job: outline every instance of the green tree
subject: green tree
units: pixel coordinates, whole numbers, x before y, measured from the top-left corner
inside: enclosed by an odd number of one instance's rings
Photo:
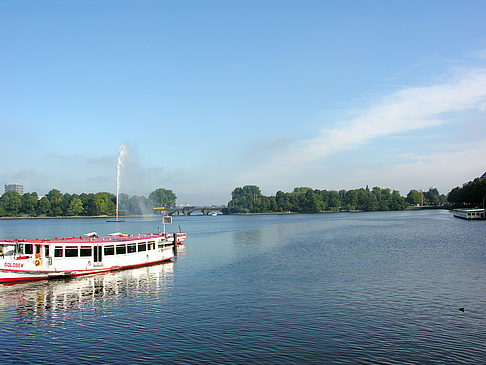
[[[63,216],[68,215],[67,212],[68,209],[70,205],[72,198],[72,197],[70,194],[66,193],[62,196],[61,206],[62,214]]]
[[[483,206],[486,199],[486,179],[475,178],[474,180],[464,184],[462,187],[457,187],[452,190],[448,195],[447,200],[456,206],[461,206],[465,205],[470,206]]]
[[[416,190],[411,190],[407,195],[406,200],[409,204],[414,205],[421,204],[423,200],[423,196],[422,193],[421,193]]]
[[[8,191],[4,193],[0,199],[0,204],[5,212],[5,215],[10,216],[15,216],[19,214],[21,206],[21,198],[20,194],[14,191]]]
[[[61,216],[63,212],[62,209],[61,205],[62,201],[62,194],[59,190],[55,189],[51,189],[46,195],[46,197],[49,201],[51,207],[50,212],[49,214],[53,216]]]
[[[111,198],[111,194],[106,192],[101,192],[94,194],[93,203],[93,215],[99,216],[100,215],[113,215],[115,212],[115,206]]]
[[[355,210],[358,204],[358,192],[355,190],[350,190],[346,193],[345,198],[346,209],[349,211],[352,210]]]
[[[234,213],[251,212],[257,212],[261,211],[263,201],[260,189],[259,187],[252,185],[247,185],[242,188],[240,187],[235,188],[232,193],[232,200],[228,203],[228,207],[229,211]]]
[[[290,211],[290,203],[287,194],[281,191],[278,191],[276,194],[276,202],[278,211],[285,212]]]
[[[332,208],[334,209],[332,210],[340,210],[338,209],[342,206],[342,202],[338,192],[334,191],[329,191],[329,197],[328,206]]]
[[[70,200],[69,206],[66,210],[66,215],[71,216],[78,216],[82,214],[84,210],[84,209],[81,198],[75,194],[74,193]]]
[[[393,191],[391,195],[391,200],[390,209],[393,210],[401,210],[405,209],[408,205],[404,197],[402,197],[398,191],[394,190]]]
[[[84,209],[83,215],[92,216],[98,215],[96,213],[96,207],[94,203],[94,194],[92,193],[83,193],[79,195],[82,202]]]
[[[148,197],[152,204],[152,207],[158,207],[173,208],[175,207],[177,198],[173,192],[174,191],[161,188],[159,188],[154,191],[150,193]]]
[[[150,200],[149,200],[143,196],[131,196],[129,200],[129,214],[136,215],[141,215],[149,213],[152,209]]]
[[[310,189],[306,191],[305,196],[303,211],[310,213],[317,213],[321,211],[322,201],[320,198],[320,194],[315,192],[311,189]]]
[[[34,194],[26,193],[22,195],[21,204],[22,202],[21,211],[24,213],[30,216],[35,216],[37,212],[36,213],[37,199],[37,194]]]
[[[430,189],[429,187],[429,191],[424,194],[424,197],[428,205],[436,205],[440,204],[440,194],[436,188],[431,187]]]
[[[37,203],[37,215],[45,215],[50,214],[51,209],[51,205],[48,199],[44,195]]]

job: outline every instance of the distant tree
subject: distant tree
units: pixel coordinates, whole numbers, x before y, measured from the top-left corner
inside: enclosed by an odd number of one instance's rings
[[[440,194],[436,188],[431,187],[430,189],[429,187],[429,191],[424,194],[424,197],[428,205],[436,205],[440,204]]]
[[[329,191],[329,194],[328,207],[335,208],[332,210],[339,210],[340,207],[341,209],[342,203],[339,193],[335,191]]]
[[[287,194],[281,191],[278,191],[276,194],[276,202],[278,209],[278,211],[284,212],[290,211],[290,203]]]
[[[465,205],[470,206],[483,206],[486,199],[486,179],[481,180],[480,178],[477,178],[465,184],[461,187],[457,187],[450,191],[447,198],[449,202],[456,206],[461,206]]]
[[[66,210],[66,215],[71,216],[78,216],[82,214],[84,210],[83,206],[82,201],[78,196],[74,194],[71,198],[69,205],[69,206]]]
[[[63,193],[61,204],[62,216],[67,215],[67,211],[70,205],[72,198],[72,197],[70,194],[66,193],[64,195]]]
[[[229,211],[234,213],[251,212],[260,212],[262,208],[263,201],[260,189],[259,187],[252,185],[247,185],[242,188],[240,187],[234,189],[232,193],[232,200],[228,203],[228,207]]]
[[[408,205],[405,198],[400,195],[399,191],[395,190],[392,191],[391,198],[390,209],[393,210],[401,210],[405,209]]]
[[[43,196],[37,203],[37,215],[45,215],[50,214],[51,209],[51,205],[49,201],[46,196]]]
[[[129,201],[130,197],[129,195],[124,193],[120,193],[118,199],[119,200],[118,205],[119,215],[126,215],[129,211]]]
[[[21,206],[21,195],[18,193],[14,191],[8,191],[4,193],[0,199],[0,204],[5,212],[5,215],[10,216],[15,216],[19,214]]]
[[[79,195],[82,202],[83,208],[84,208],[83,215],[92,216],[93,216],[97,215],[96,208],[94,201],[94,194],[92,193],[83,193]]]
[[[321,200],[320,201],[320,196],[311,189],[308,189],[305,193],[305,198],[304,202],[303,211],[311,213],[317,213],[321,211],[321,208],[322,204],[320,204]]]
[[[362,210],[366,210],[368,205],[369,194],[369,190],[367,185],[367,189],[363,189],[363,188],[358,189],[358,209]]]
[[[376,196],[375,196],[373,192],[370,192],[368,195],[368,200],[366,206],[366,210],[369,211],[376,211],[378,210],[380,206]]]
[[[92,215],[98,216],[101,215],[113,215],[115,212],[115,206],[111,198],[111,193],[101,192],[94,194],[93,202],[93,208]]]
[[[55,189],[51,189],[46,195],[46,198],[49,200],[51,208],[49,214],[53,216],[61,216],[63,212],[62,209],[61,205],[62,201],[62,194],[59,190]]]
[[[346,193],[345,198],[345,202],[346,208],[348,211],[351,210],[355,210],[358,204],[358,192],[355,190],[350,190]]]
[[[34,194],[26,193],[22,195],[21,204],[22,204],[21,209],[22,212],[30,216],[35,216],[37,212],[36,213],[37,199],[37,194]]]
[[[131,196],[129,200],[129,214],[136,215],[141,215],[145,214],[150,213],[152,209],[150,201],[146,197],[142,196]]]
[[[267,211],[270,212],[278,212],[279,210],[279,206],[278,208],[277,202],[275,197],[269,197],[269,205]]]
[[[409,204],[414,205],[421,204],[423,200],[423,196],[422,193],[421,193],[416,190],[411,190],[407,195],[406,200]]]
[[[297,187],[295,188],[294,188],[293,192],[297,194],[305,194],[308,190],[312,190],[311,188],[307,187]]]
[[[154,191],[150,193],[148,197],[152,204],[152,207],[157,207],[174,208],[176,204],[177,197],[176,196],[172,191],[173,190],[162,189],[164,188],[159,188]]]

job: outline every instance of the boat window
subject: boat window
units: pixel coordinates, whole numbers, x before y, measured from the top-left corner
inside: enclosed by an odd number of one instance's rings
[[[138,251],[140,252],[145,251],[147,250],[146,243],[147,242],[140,242],[142,243],[138,243]]]
[[[45,246],[45,257],[48,257],[49,255],[49,245],[45,245],[44,248]]]
[[[129,243],[131,244],[127,244],[127,251],[128,253],[132,253],[136,252],[136,244],[134,243]]]
[[[33,245],[31,244],[25,244],[24,253],[27,254],[33,254]]]
[[[155,248],[155,241],[149,241],[148,244],[148,250],[154,250]]]
[[[65,249],[65,257],[78,257],[78,247],[74,246],[67,246]]]
[[[63,248],[58,246],[56,246],[54,252],[54,256],[57,257],[63,257]]]
[[[88,257],[92,256],[92,248],[88,246],[81,246],[80,251],[80,256],[83,257]]]
[[[108,245],[110,246],[105,246],[104,249],[104,255],[106,256],[110,255],[114,255],[114,246],[112,245]]]
[[[126,252],[126,244],[120,244],[116,245],[116,252],[117,256],[119,254],[125,254]]]

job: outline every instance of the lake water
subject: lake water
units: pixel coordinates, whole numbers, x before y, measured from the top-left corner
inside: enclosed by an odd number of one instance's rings
[[[189,235],[184,248],[173,262],[137,269],[84,277],[0,286],[0,363],[160,363],[265,364],[380,363],[413,364],[434,363],[469,364],[486,363],[486,221],[460,221],[446,211],[413,211],[346,214],[246,216],[205,216],[175,217],[170,231],[177,230],[179,224]],[[0,237],[4,239],[71,236],[93,231],[103,234],[119,231],[132,234],[156,232],[160,223],[153,220],[129,219],[125,222],[108,223],[101,219],[48,219],[44,220],[0,220]]]

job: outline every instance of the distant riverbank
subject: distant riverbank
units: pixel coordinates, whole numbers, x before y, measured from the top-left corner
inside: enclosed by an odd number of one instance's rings
[[[98,216],[24,216],[4,217],[0,217],[0,220],[25,219],[116,219],[116,216],[106,215],[100,215]],[[299,212],[293,212],[289,211],[287,212],[255,212],[222,214],[225,215],[278,215],[299,214],[303,214]],[[441,206],[410,206],[404,209],[405,210],[444,209],[449,210],[453,209],[451,207]],[[366,210],[327,210],[313,214],[345,213],[355,213],[366,212]],[[128,216],[119,216],[118,219],[129,218],[147,218],[162,217],[159,215],[130,215]]]
[[[25,219],[98,219],[116,219],[116,216],[111,216],[103,215],[101,216],[26,216],[4,217],[0,217],[0,220],[4,220]],[[157,217],[161,217],[160,216],[152,215],[134,215],[132,216],[128,216],[118,217],[118,219],[131,218]]]

